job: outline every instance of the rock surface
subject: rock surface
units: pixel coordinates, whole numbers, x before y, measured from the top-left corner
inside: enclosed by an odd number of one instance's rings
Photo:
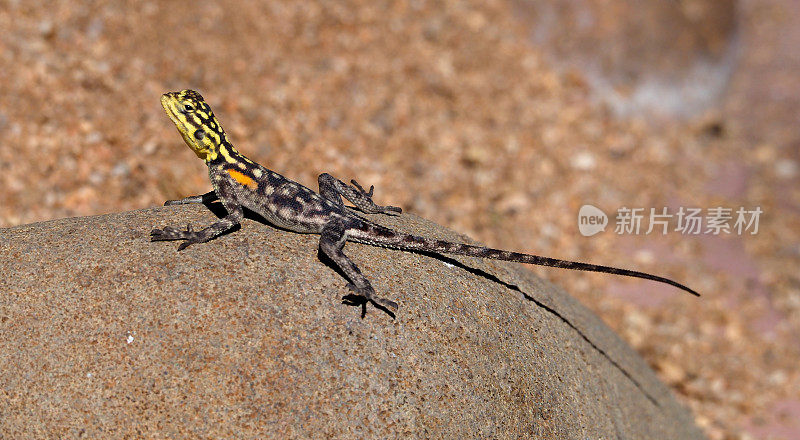
[[[340,304],[347,292],[343,278],[317,258],[317,236],[286,233],[249,219],[238,231],[178,253],[175,243],[149,243],[150,228],[168,224],[206,224],[215,218],[204,206],[183,206],[50,221],[0,230],[0,421],[0,438],[88,437],[311,438],[624,438],[701,439],[691,417],[636,353],[586,309],[569,296],[516,265],[461,257],[452,260],[349,243],[345,248],[381,293],[401,304],[395,319],[371,307],[362,320],[359,309]],[[374,218],[384,225],[450,240],[467,239],[412,215]]]

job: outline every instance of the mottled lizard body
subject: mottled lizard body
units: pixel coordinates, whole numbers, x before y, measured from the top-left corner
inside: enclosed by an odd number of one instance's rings
[[[395,302],[376,296],[369,281],[343,252],[345,242],[350,241],[398,249],[463,255],[587,271],[601,272],[647,279],[669,284],[698,296],[692,289],[669,279],[641,272],[605,266],[576,262],[421,237],[392,230],[374,223],[358,215],[343,204],[342,196],[353,203],[359,211],[366,213],[400,214],[401,208],[377,205],[372,201],[373,187],[367,192],[354,180],[348,185],[325,172],[318,177],[319,193],[266,168],[245,157],[234,148],[209,106],[198,92],[191,90],[163,94],[161,104],[188,145],[208,166],[213,191],[202,195],[167,201],[165,205],[193,203],[207,203],[219,200],[227,212],[226,216],[202,230],[195,231],[189,226],[184,230],[169,226],[151,231],[152,241],[173,240],[185,240],[177,250],[181,250],[192,244],[205,242],[239,224],[243,218],[243,207],[253,211],[275,226],[300,233],[312,233],[321,235],[319,247],[344,273],[351,283],[347,286],[358,296],[392,313],[398,308]]]

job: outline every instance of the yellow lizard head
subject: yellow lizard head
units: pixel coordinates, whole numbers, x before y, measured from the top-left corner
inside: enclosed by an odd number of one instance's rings
[[[193,90],[185,90],[177,92],[170,92],[161,96],[161,103],[167,114],[179,131],[186,143],[195,153],[199,157],[207,162],[216,158],[220,147],[226,140],[225,133],[212,111],[210,107],[199,93]]]

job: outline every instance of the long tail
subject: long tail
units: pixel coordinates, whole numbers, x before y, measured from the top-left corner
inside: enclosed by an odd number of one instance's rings
[[[563,260],[559,259],[465,244],[432,239],[399,232],[372,223],[368,223],[359,228],[350,230],[348,239],[352,241],[398,249],[424,251],[462,255],[553,267],[576,270],[605,273],[644,279],[655,281],[671,285],[699,297],[699,293],[684,285],[670,279],[642,272],[594,264]]]

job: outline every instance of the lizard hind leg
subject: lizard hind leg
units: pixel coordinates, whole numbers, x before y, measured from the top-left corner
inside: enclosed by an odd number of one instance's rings
[[[333,261],[344,273],[350,282],[347,286],[358,296],[393,314],[397,311],[398,306],[395,302],[376,296],[374,290],[369,281],[351,259],[344,254],[343,249],[347,236],[347,229],[343,221],[339,220],[332,220],[322,229],[319,247],[321,251]]]
[[[318,176],[318,182],[320,193],[323,197],[335,203],[340,207],[344,206],[340,197],[344,197],[355,205],[358,210],[368,214],[381,213],[388,215],[398,215],[402,212],[401,208],[390,206],[382,206],[375,204],[372,198],[375,186],[371,186],[369,191],[364,190],[364,188],[354,180],[351,180],[352,185],[348,185],[338,179],[327,173],[323,173]]]

